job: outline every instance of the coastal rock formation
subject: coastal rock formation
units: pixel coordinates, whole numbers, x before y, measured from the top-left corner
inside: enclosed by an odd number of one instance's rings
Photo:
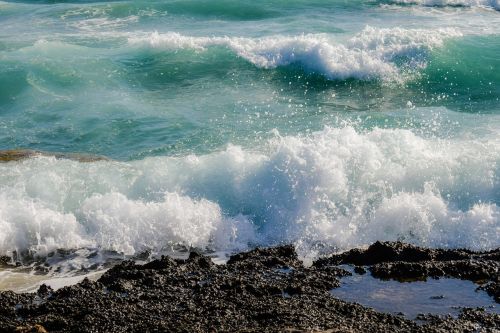
[[[15,149],[13,150],[0,150],[0,163],[4,163],[23,160],[39,156],[49,156],[54,157],[58,159],[68,159],[80,162],[92,162],[110,160],[103,156],[93,155],[89,154],[73,153],[47,152],[27,149]]]
[[[419,318],[423,324],[397,316],[378,312],[360,305],[346,302],[333,297],[329,291],[339,286],[341,277],[352,274],[337,265],[342,264],[358,264],[357,271],[362,272],[364,265],[376,277],[402,279],[450,276],[483,281],[486,290],[498,298],[498,275],[499,251],[480,253],[458,250],[437,250],[423,249],[400,243],[376,243],[365,250],[354,250],[317,261],[310,267],[304,267],[291,245],[265,249],[258,249],[232,256],[225,265],[216,265],[207,257],[192,251],[187,261],[163,256],[142,266],[127,260],[108,270],[96,283],[87,279],[77,285],[65,287],[56,291],[44,285],[34,294],[0,293],[0,332],[284,332],[326,331],[331,332],[409,332],[478,331],[493,332],[500,328],[500,316],[477,309],[465,309],[457,319],[422,314]]]
[[[496,301],[500,303],[500,248],[493,251],[479,253],[468,250],[426,249],[399,242],[376,242],[365,250],[354,249],[347,252],[318,260],[313,264],[317,267],[322,267],[341,264],[370,265],[369,269],[374,277],[382,279],[392,279],[401,281],[422,280],[429,278],[449,277],[473,281],[482,284],[481,288],[487,291]]]

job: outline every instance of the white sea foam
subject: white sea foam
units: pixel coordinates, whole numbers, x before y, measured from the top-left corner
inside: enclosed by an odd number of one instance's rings
[[[218,46],[227,47],[235,53],[260,68],[273,68],[295,64],[299,64],[308,71],[322,74],[331,79],[343,79],[352,78],[364,80],[380,79],[387,80],[401,80],[403,76],[401,67],[394,64],[398,59],[403,61],[405,69],[413,69],[425,66],[428,52],[434,48],[441,46],[446,38],[462,36],[459,31],[451,28],[435,29],[436,30],[394,28],[388,29],[378,29],[367,26],[363,31],[346,41],[335,40],[332,36],[321,34],[310,34],[292,37],[284,36],[277,36],[253,39],[240,37],[195,37],[185,36],[174,32],[161,34],[157,32],[144,36],[134,36],[129,38],[129,43],[135,45],[144,45],[156,48],[176,49],[190,49],[202,51],[209,47]]]
[[[77,248],[85,246],[90,246],[93,244],[87,239],[82,226],[78,222],[73,214],[69,214],[48,208],[46,203],[34,201],[28,198],[24,199],[18,198],[9,198],[2,194],[0,198],[0,246],[3,254],[12,255],[13,251],[22,252],[29,251],[43,256],[49,252],[56,249]]]
[[[98,31],[102,29],[116,29],[135,23],[139,22],[139,16],[133,15],[123,18],[119,18],[111,19],[107,17],[103,17],[89,18],[77,21],[71,23],[70,26],[86,31],[91,32]]]
[[[202,248],[209,247],[211,239],[218,247],[227,248],[245,247],[253,237],[253,229],[249,221],[243,215],[232,218],[223,217],[219,205],[204,199],[196,200],[174,193],[166,193],[164,199],[159,202],[145,202],[141,200],[131,200],[121,193],[112,192],[104,195],[97,194],[84,201],[81,208],[81,213],[86,225],[99,247],[133,255],[139,250],[160,249],[168,243],[179,244],[185,244]]]
[[[426,6],[433,6],[440,7],[451,6],[474,7],[492,8],[500,11],[500,2],[497,0],[392,0],[391,3],[398,4],[410,4]]]
[[[7,270],[0,270],[0,290],[9,290],[20,293],[32,293],[37,291],[42,284],[49,286],[55,290],[65,287],[65,286],[77,284],[86,278],[95,281],[104,274],[106,270],[95,271],[82,275],[72,275],[71,273],[65,274],[56,274],[58,276],[33,274],[28,274],[25,272],[18,272],[14,269],[9,269]]]
[[[44,157],[0,165],[0,254],[7,255],[27,251],[43,255],[54,249],[90,247],[116,251],[131,255],[147,249],[159,251],[173,244],[232,251],[250,246],[291,242],[302,248],[318,243],[343,249],[366,245],[377,240],[401,240],[432,247],[463,247],[473,249],[489,249],[500,246],[500,210],[498,206],[500,189],[500,143],[497,136],[480,139],[438,139],[421,137],[408,130],[396,129],[376,129],[362,133],[349,126],[343,128],[329,128],[305,137],[277,137],[268,142],[265,151],[253,152],[231,145],[226,150],[201,156],[159,157],[132,162],[101,162],[87,163]]]

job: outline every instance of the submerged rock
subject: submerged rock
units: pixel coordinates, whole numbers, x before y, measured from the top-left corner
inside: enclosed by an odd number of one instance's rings
[[[0,267],[7,267],[11,266],[11,258],[6,256],[0,256]]]
[[[13,150],[0,150],[0,163],[4,162],[3,163],[22,160],[38,156],[52,156],[59,159],[67,159],[74,160],[80,162],[92,162],[105,160],[109,160],[108,158],[101,156],[97,155],[74,153],[69,153],[49,152],[33,150],[25,149],[15,149]]]
[[[44,286],[35,294],[0,293],[0,332],[14,332],[20,328],[40,327],[49,332],[235,332],[331,331],[342,332],[424,332],[477,330],[481,328],[486,331],[500,328],[500,316],[473,309],[468,310],[458,318],[421,317],[426,323],[421,325],[401,317],[378,312],[360,305],[346,302],[332,296],[329,290],[339,286],[339,278],[351,274],[337,265],[354,261],[358,265],[371,265],[370,272],[386,272],[387,277],[410,273],[418,269],[392,269],[388,265],[421,264],[442,263],[434,250],[421,249],[398,243],[377,243],[365,251],[357,250],[317,261],[312,267],[304,267],[291,245],[266,249],[258,249],[232,256],[226,265],[216,265],[207,257],[193,251],[186,260],[163,257],[143,265],[125,261],[108,270],[97,282],[85,280],[78,284],[54,291]],[[475,264],[458,266],[464,277],[480,276],[493,277],[498,258],[491,255],[458,251],[449,262],[459,263],[464,254]],[[488,268],[479,265],[496,261]],[[454,272],[450,267],[442,272]]]

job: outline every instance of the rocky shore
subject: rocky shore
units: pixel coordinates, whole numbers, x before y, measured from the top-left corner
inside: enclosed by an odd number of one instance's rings
[[[340,286],[340,279],[346,275],[370,273],[377,278],[405,281],[431,278],[452,277],[474,281],[499,302],[500,298],[500,249],[481,253],[464,250],[437,250],[421,248],[397,242],[376,243],[365,250],[357,249],[318,260],[310,267],[304,267],[291,245],[265,249],[258,249],[232,256],[225,265],[216,265],[207,257],[193,251],[187,260],[172,259],[166,256],[141,266],[127,260],[109,270],[96,282],[87,281],[55,291],[44,285],[35,294],[17,294],[13,292],[0,292],[0,332],[312,332],[500,332],[500,315],[488,313],[482,309],[463,309],[458,318],[421,315],[418,322],[399,316],[378,312],[354,303],[349,303],[335,298],[330,291]],[[346,264],[355,266],[354,274],[344,269]]]

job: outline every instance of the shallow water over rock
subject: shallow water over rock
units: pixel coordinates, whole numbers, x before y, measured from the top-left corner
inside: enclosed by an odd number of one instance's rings
[[[393,314],[402,315],[409,319],[418,319],[418,314],[449,315],[457,318],[463,308],[470,308],[483,307],[487,312],[500,314],[500,309],[493,299],[485,291],[477,289],[478,285],[470,281],[451,278],[444,278],[436,279],[430,278],[425,281],[400,282],[392,280],[385,280],[377,279],[368,274],[354,274],[341,278],[341,287],[331,290],[332,295],[346,301],[355,302],[382,312]]]

